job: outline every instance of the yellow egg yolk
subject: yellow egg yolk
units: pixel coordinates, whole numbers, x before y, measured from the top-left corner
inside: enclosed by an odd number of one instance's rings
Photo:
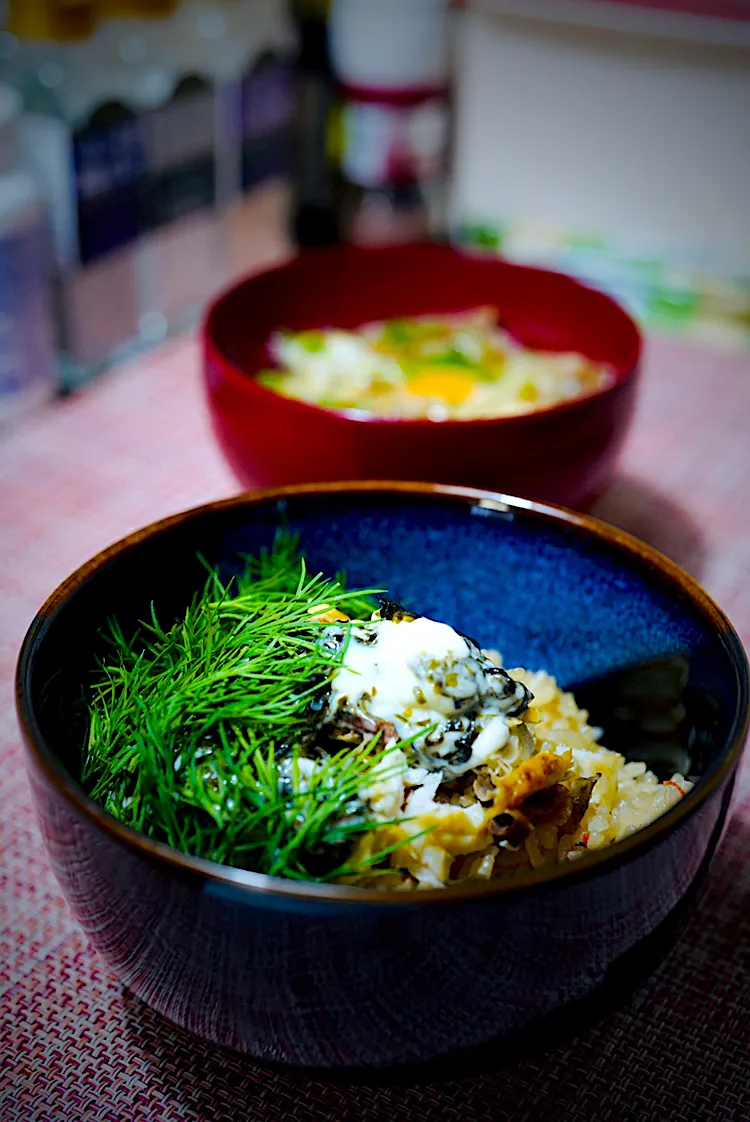
[[[451,405],[457,405],[466,400],[473,388],[474,382],[472,378],[464,372],[443,371],[437,372],[431,371],[415,375],[409,379],[409,389],[416,395],[440,399]]]

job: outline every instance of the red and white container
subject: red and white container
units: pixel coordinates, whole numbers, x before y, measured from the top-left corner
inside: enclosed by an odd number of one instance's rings
[[[345,183],[351,186],[347,232],[351,241],[374,243],[407,240],[438,232],[442,224],[442,205],[448,157],[450,129],[450,4],[445,0],[333,0],[330,21],[330,53],[340,95],[336,146],[340,173]]]

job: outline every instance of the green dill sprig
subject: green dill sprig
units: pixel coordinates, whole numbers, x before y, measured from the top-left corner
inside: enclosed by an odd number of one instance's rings
[[[251,865],[270,874],[305,880],[332,880],[354,869],[345,857],[355,838],[381,824],[372,821],[362,800],[363,789],[376,778],[382,781],[403,770],[402,760],[387,762],[394,749],[370,745],[347,749],[317,760],[304,759],[296,753],[280,762],[272,750],[266,754],[256,749],[239,769],[233,786],[251,812],[252,820],[246,815],[234,844],[234,857],[249,856]],[[377,855],[378,864],[390,852],[390,848]]]
[[[354,837],[375,827],[360,796],[368,784],[388,773],[387,750],[376,742],[309,759],[326,704],[330,679],[345,655],[346,639],[332,649],[321,641],[325,625],[316,615],[332,607],[358,618],[371,614],[375,590],[347,592],[343,580],[309,574],[295,538],[282,533],[272,548],[245,560],[244,572],[225,584],[214,570],[179,621],[165,629],[152,609],[151,618],[129,639],[117,623],[110,625],[109,650],[93,685],[82,779],[93,797],[123,823],[189,854],[278,876],[325,880],[358,872],[375,874],[394,846],[382,851],[355,870],[347,860]]]

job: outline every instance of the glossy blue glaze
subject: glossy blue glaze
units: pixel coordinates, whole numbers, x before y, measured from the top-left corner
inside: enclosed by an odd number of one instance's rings
[[[569,1026],[572,1004],[603,998],[631,982],[670,945],[696,900],[724,825],[747,720],[747,663],[735,633],[697,587],[644,547],[618,543],[593,523],[550,510],[422,491],[362,490],[239,499],[178,517],[150,532],[135,536],[79,571],[49,601],[28,633],[19,665],[19,706],[34,796],[53,868],[80,923],[112,969],[133,991],[168,1017],[215,1042],[264,1059],[321,1067],[413,1064],[499,1036],[507,1043],[559,1016]],[[681,805],[637,837],[507,891],[487,883],[392,898],[280,882],[185,859],[120,827],[86,800],[76,780],[86,723],[80,688],[92,668],[103,622],[115,612],[126,631],[154,607],[163,624],[180,614],[206,575],[198,554],[230,573],[240,555],[269,545],[280,523],[300,533],[312,570],[346,570],[351,584],[381,587],[413,609],[446,621],[503,654],[506,663],[547,669],[578,690],[623,668],[680,655],[692,720],[690,748],[700,781]]]
[[[282,514],[291,529],[299,533],[312,570],[332,573],[344,568],[351,585],[385,588],[390,596],[421,613],[452,624],[489,647],[501,650],[505,665],[547,670],[569,686],[618,667],[695,648],[716,641],[701,622],[666,589],[620,555],[575,531],[521,512],[504,513],[474,504],[458,506],[397,496],[385,500],[375,495],[359,503],[356,510],[333,498],[322,504],[282,502]],[[273,539],[266,519],[227,536],[221,550],[252,553]]]

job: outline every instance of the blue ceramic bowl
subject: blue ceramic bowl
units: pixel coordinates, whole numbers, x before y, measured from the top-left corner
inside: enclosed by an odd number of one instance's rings
[[[109,966],[134,992],[163,1014],[205,1038],[263,1059],[316,1067],[374,1067],[425,1061],[499,1037],[515,1040],[613,995],[669,946],[693,905],[723,830],[748,720],[748,667],[742,647],[726,618],[690,578],[650,548],[592,519],[521,500],[429,485],[362,484],[299,487],[244,496],[169,518],[120,542],[84,566],[56,591],[38,615],[25,639],[18,670],[19,710],[36,806],[53,867],[75,915]],[[78,781],[80,749],[86,729],[80,689],[92,667],[103,623],[114,613],[128,626],[147,615],[152,599],[161,619],[180,613],[205,577],[196,553],[225,566],[269,543],[281,518],[299,532],[313,568],[331,572],[345,568],[352,583],[387,587],[393,597],[501,649],[507,663],[547,669],[578,694],[607,729],[606,742],[669,772],[689,754],[700,780],[686,798],[659,821],[614,847],[509,884],[479,881],[410,895],[287,882],[191,859],[123,827],[87,799]]]

